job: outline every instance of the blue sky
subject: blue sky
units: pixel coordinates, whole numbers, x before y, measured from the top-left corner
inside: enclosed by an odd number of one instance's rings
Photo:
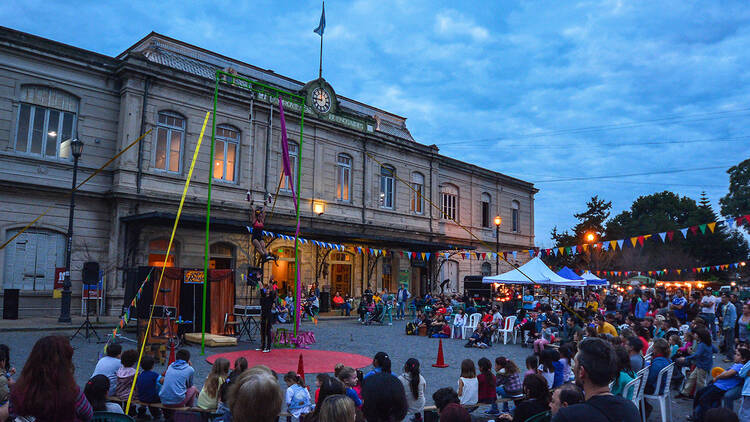
[[[327,1],[323,75],[338,93],[407,117],[407,125],[418,142],[438,145],[444,154],[537,183],[536,218],[537,245],[550,247],[549,232],[554,225],[567,229],[575,222],[573,216],[593,194],[612,201],[615,213],[625,209],[639,196],[667,189],[696,198],[705,189],[718,211],[718,199],[726,193],[729,180],[724,170],[750,156],[750,8],[742,1],[696,2],[674,1],[648,2],[606,1],[557,2],[355,1]],[[320,1],[196,2],[157,2],[5,1],[0,4],[0,24],[109,55],[116,55],[153,30],[306,82],[317,77],[319,38],[313,31],[320,16]],[[671,171],[677,172],[610,178],[600,177]]]

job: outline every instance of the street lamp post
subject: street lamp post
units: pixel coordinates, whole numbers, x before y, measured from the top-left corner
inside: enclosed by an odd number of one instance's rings
[[[498,275],[500,273],[499,268],[499,228],[502,222],[502,220],[500,216],[499,215],[494,218],[494,223],[496,227],[496,269]]]
[[[77,180],[78,161],[82,153],[83,147],[83,142],[77,139],[73,139],[70,146],[74,161],[72,183],[72,187],[70,197],[69,217],[67,235],[66,258],[66,267],[63,285],[63,290],[61,298],[61,311],[58,321],[62,323],[67,323],[71,322],[71,316],[70,312],[71,304],[71,280],[70,276],[71,272],[72,241],[73,231],[73,225],[75,202],[75,191]]]

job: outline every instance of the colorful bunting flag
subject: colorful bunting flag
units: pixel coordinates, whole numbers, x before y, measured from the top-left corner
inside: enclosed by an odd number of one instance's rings
[[[662,233],[658,233],[659,237],[661,238],[662,242],[665,242],[666,234],[666,232],[660,232]]]
[[[633,247],[635,247],[637,240],[638,242],[638,237],[631,237],[630,240]]]
[[[710,222],[712,223],[708,223],[707,226],[711,232],[712,233],[714,233],[716,224],[718,223],[714,222]]]

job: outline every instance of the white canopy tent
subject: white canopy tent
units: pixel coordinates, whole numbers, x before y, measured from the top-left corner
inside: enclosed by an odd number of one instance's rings
[[[581,274],[581,277],[587,281],[587,285],[602,286],[607,286],[610,284],[609,283],[606,279],[602,279],[593,274],[589,271],[588,270]]]
[[[585,280],[577,281],[564,278],[558,275],[544,264],[541,259],[537,256],[518,268],[499,275],[483,277],[483,283],[514,284],[544,284],[553,286],[568,287],[581,287],[586,285]],[[530,277],[533,281],[529,282]]]

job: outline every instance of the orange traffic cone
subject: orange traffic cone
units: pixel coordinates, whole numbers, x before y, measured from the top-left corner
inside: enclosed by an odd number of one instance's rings
[[[445,363],[444,358],[442,342],[442,339],[440,339],[439,344],[438,354],[437,357],[437,362],[431,366],[441,368],[445,368],[449,367],[449,365]]]
[[[303,383],[305,382],[305,376],[303,358],[302,354],[300,354],[299,357],[297,372],[298,376],[302,379]]]

